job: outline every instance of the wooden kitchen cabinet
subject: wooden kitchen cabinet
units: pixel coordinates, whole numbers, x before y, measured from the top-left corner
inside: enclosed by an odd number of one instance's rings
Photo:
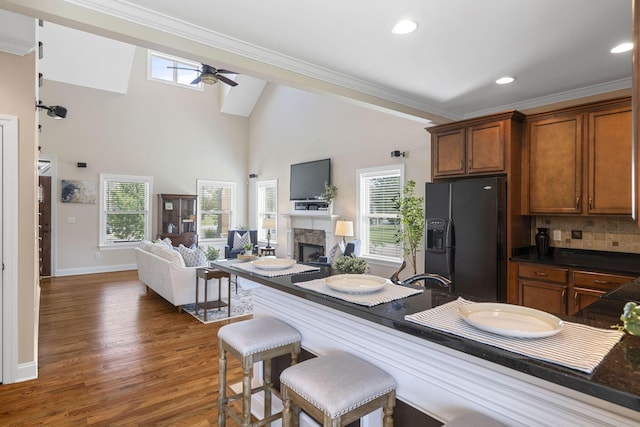
[[[632,195],[631,183],[632,179],[631,165],[632,137],[632,117],[631,104],[623,107],[588,113],[588,135],[589,159],[587,213],[592,214],[610,214],[631,215]]]
[[[606,214],[629,215],[631,211],[631,111],[630,98],[622,98],[528,117],[523,148],[523,198],[523,214],[572,214],[595,215]]]
[[[431,127],[427,129],[431,134],[432,178],[440,178],[461,177],[488,174],[498,174],[507,172],[511,144],[515,143],[520,144],[520,125],[525,117],[516,110],[499,114]]]
[[[634,279],[634,276],[610,273],[550,266],[545,264],[525,263],[517,263],[518,303],[522,305],[558,315],[572,315],[596,301],[604,294]]]
[[[198,243],[197,226],[197,195],[158,194],[158,228],[157,232],[159,239],[170,238],[173,246],[179,246],[181,244],[187,247]]]
[[[519,301],[520,305],[537,309],[554,314],[561,315],[566,314],[566,303],[568,288],[568,269],[563,268],[551,267],[545,265],[521,263],[518,266],[518,285]]]
[[[606,293],[634,279],[634,276],[630,276],[613,274],[584,271],[573,271],[573,279],[570,285],[567,310],[567,314],[571,315],[593,303]]]

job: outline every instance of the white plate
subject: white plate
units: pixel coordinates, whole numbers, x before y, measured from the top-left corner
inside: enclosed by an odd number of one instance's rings
[[[371,275],[357,274],[342,274],[327,277],[325,280],[326,284],[332,289],[342,292],[351,293],[369,293],[377,291],[383,288],[387,282],[386,278]]]
[[[522,338],[540,338],[554,335],[561,331],[563,325],[563,321],[551,314],[538,310],[517,305],[496,303],[475,303],[462,306],[458,311],[466,322],[479,329],[504,336]]]
[[[252,262],[255,267],[259,269],[266,270],[281,270],[289,268],[296,264],[297,261],[292,259],[266,258],[262,258],[264,259],[259,259]]]

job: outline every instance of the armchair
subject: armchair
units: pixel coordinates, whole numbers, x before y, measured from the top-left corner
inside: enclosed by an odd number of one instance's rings
[[[244,250],[242,247],[234,249],[234,238],[236,233],[243,237],[247,233],[249,233],[250,239],[254,246],[254,252],[258,252],[257,235],[257,230],[230,230],[228,234],[228,239],[227,244],[225,247],[225,258],[228,259],[233,258],[237,258],[237,255],[243,252]]]

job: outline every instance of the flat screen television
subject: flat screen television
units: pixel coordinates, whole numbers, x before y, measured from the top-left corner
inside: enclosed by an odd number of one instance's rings
[[[330,159],[319,160],[301,163],[291,165],[290,182],[290,200],[320,200],[325,190],[325,182],[331,185],[330,176],[330,170],[331,166]]]

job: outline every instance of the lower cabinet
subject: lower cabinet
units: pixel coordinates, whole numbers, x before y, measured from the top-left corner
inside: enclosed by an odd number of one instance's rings
[[[544,265],[519,263],[518,266],[518,282],[519,304],[554,314],[566,314],[567,297],[568,287],[568,269],[562,268],[551,267]]]
[[[518,263],[518,300],[520,305],[537,309],[558,315],[572,315],[596,301],[604,294],[633,279],[633,276],[591,271],[580,270],[558,267],[552,267],[546,264]]]

